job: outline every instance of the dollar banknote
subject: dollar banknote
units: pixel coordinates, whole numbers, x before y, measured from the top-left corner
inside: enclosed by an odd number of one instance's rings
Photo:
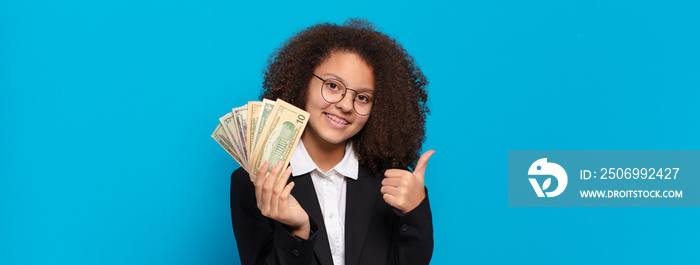
[[[268,173],[274,165],[281,161],[284,169],[288,165],[292,155],[308,121],[309,113],[294,106],[282,100],[278,99],[271,111],[263,129],[257,140],[256,148],[254,149],[253,156],[249,158],[249,168],[254,169],[259,169],[266,160],[271,166],[267,169]],[[256,177],[255,170],[247,172],[251,173],[251,180],[254,181]]]
[[[246,105],[232,109],[232,112],[226,114],[219,119],[220,123],[215,130],[212,136],[249,174],[254,182],[258,170],[266,160],[271,166],[268,171],[278,162],[282,160],[284,168],[288,165],[292,154],[303,133],[309,117],[308,113],[282,100],[273,101],[264,98],[262,102],[251,101]]]
[[[254,151],[257,147],[258,140],[263,131],[264,128],[272,110],[276,102],[268,99],[263,99],[259,115],[257,127],[252,142],[252,148]],[[252,157],[252,152],[250,156]]]
[[[247,140],[246,144],[247,150],[247,157],[251,157],[252,145],[253,140],[254,142],[254,135],[256,131],[257,125],[259,118],[259,114],[262,106],[262,102],[254,101],[249,101],[247,105],[248,106],[247,117]]]
[[[235,120],[232,113],[227,113],[227,114],[219,118],[221,124],[226,134],[229,141],[232,145],[235,153],[241,160],[247,166],[247,160],[244,156],[243,150],[241,147],[241,143],[239,139],[236,135],[237,135]],[[248,168],[245,165],[244,168]]]
[[[247,164],[248,163],[247,158],[248,160],[247,149],[247,121],[246,123],[247,117],[247,113],[248,107],[246,105],[232,109],[232,115],[234,119],[235,133],[234,138],[235,136],[240,144],[239,150],[241,150],[243,158],[243,162]],[[247,166],[243,167],[247,169]]]
[[[241,158],[235,153],[234,148],[227,135],[221,123],[216,128],[213,134],[211,135],[226,151],[228,153],[240,164],[243,165]]]

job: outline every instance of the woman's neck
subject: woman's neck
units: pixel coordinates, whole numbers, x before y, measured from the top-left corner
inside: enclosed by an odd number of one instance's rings
[[[325,173],[337,165],[343,158],[345,154],[345,149],[346,141],[336,144],[327,142],[321,138],[311,130],[306,130],[303,134],[301,138],[306,149],[313,162]]]

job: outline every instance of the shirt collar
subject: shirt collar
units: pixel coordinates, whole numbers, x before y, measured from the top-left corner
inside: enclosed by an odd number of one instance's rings
[[[290,164],[292,165],[292,175],[295,177],[308,173],[314,170],[318,170],[319,172],[323,172],[317,166],[310,157],[302,141],[300,139],[290,160]],[[342,175],[357,181],[359,162],[350,142],[347,142],[345,149],[345,153],[343,159],[328,172],[335,170]]]

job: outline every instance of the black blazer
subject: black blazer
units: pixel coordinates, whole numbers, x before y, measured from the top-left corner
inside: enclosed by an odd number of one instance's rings
[[[374,175],[364,166],[360,166],[357,180],[347,179],[345,230],[345,260],[347,265],[364,264],[428,264],[431,258],[433,249],[433,237],[432,216],[427,196],[414,210],[403,215],[385,202],[380,191],[382,177]],[[250,180],[247,172],[239,168],[231,175],[231,211],[233,228],[242,264],[333,264],[330,248],[322,215],[310,174],[289,178],[296,183],[291,193],[310,216],[311,232],[309,239],[305,240],[292,235],[278,222],[263,216],[256,205],[254,185]]]

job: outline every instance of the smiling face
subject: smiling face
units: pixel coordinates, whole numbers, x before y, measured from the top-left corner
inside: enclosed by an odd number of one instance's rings
[[[305,109],[310,115],[308,126],[302,138],[303,142],[313,141],[322,146],[345,144],[347,140],[359,132],[364,127],[370,115],[364,116],[358,115],[353,108],[353,100],[356,94],[349,90],[343,99],[336,103],[329,103],[322,97],[321,90],[323,81],[313,75],[309,85]],[[359,91],[374,91],[374,77],[372,68],[355,53],[347,52],[332,52],[330,56],[315,69],[314,74],[324,79],[332,78],[339,80],[349,88]]]

